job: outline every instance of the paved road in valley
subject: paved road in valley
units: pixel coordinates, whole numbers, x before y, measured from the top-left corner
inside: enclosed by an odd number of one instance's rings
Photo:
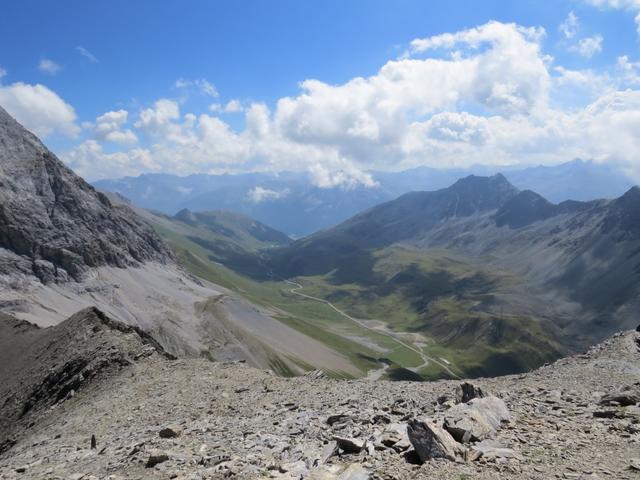
[[[361,327],[372,332],[389,337],[390,338],[400,345],[418,354],[423,360],[425,365],[431,362],[438,365],[453,377],[459,379],[460,377],[456,374],[447,366],[443,363],[438,361],[433,358],[428,356],[423,352],[399,339],[394,335],[386,331],[371,327],[362,321],[351,316],[328,301],[324,299],[299,292],[304,287],[300,284],[290,280],[284,280],[285,282],[294,287],[295,288],[289,289],[290,293],[309,299],[326,304],[338,313],[348,319],[352,321]]]

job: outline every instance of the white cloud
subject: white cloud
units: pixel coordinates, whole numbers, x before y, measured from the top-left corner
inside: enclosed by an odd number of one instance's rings
[[[43,72],[52,75],[56,74],[61,70],[61,66],[53,61],[49,59],[44,58],[40,60],[38,65],[38,69]]]
[[[614,90],[620,85],[616,85],[620,79],[612,77],[608,72],[597,72],[591,69],[574,70],[565,68],[561,66],[558,66],[553,68],[557,75],[553,78],[554,84],[554,95],[566,97],[572,95],[577,96],[578,101],[587,98],[592,99]]]
[[[39,136],[46,137],[56,131],[70,137],[78,136],[80,129],[76,123],[76,114],[72,106],[68,104],[54,92],[41,84],[32,85],[19,82],[4,86],[0,85],[0,104],[24,126]]]
[[[178,102],[167,99],[160,99],[154,103],[154,107],[145,109],[140,113],[138,121],[133,125],[144,133],[151,136],[160,136],[170,134],[175,131],[174,125],[173,121],[178,120],[180,117]]]
[[[125,145],[130,144],[135,144],[138,138],[132,130],[122,128],[128,119],[128,112],[125,110],[107,112],[96,119],[95,134],[96,139]]]
[[[98,59],[89,51],[85,48],[81,46],[76,46],[75,48],[77,52],[88,60],[89,62],[94,63],[98,63]]]
[[[314,163],[309,166],[309,170],[316,185],[321,188],[331,188],[340,187],[348,189],[354,188],[361,185],[367,187],[374,187],[378,185],[370,173],[365,172],[352,165],[345,163],[341,169],[336,169],[323,163]]]
[[[7,71],[6,69],[2,68],[2,66],[0,66],[0,80],[5,76],[6,76],[8,72]]]
[[[289,189],[277,190],[273,190],[261,187],[262,186],[257,186],[247,192],[247,199],[254,203],[261,203],[265,201],[281,199],[286,197],[290,193]]]
[[[162,98],[140,112],[131,131],[144,135],[147,147],[107,154],[96,141],[85,142],[64,157],[93,176],[119,176],[155,170],[174,173],[308,170],[317,186],[350,188],[360,185],[372,187],[377,184],[368,172],[373,169],[401,169],[420,165],[465,167],[475,164],[501,165],[562,162],[579,157],[614,163],[630,171],[640,172],[637,132],[640,127],[640,93],[629,89],[638,74],[638,64],[622,56],[612,71],[574,70],[556,64],[541,48],[542,29],[491,22],[476,28],[415,40],[408,55],[389,61],[370,77],[357,77],[336,86],[312,78],[302,82],[298,94],[279,99],[273,109],[259,103],[244,105],[245,130],[237,131],[216,115],[182,112],[177,101]],[[130,117],[122,110],[98,118],[95,126],[109,125],[108,131],[123,131]],[[264,188],[249,195],[259,199],[273,198],[274,193]],[[217,113],[225,111],[230,102],[210,108]],[[177,88],[192,88],[196,84],[188,83]]]
[[[446,33],[425,38],[419,39],[415,39],[411,41],[411,54],[419,53],[435,49],[451,49],[457,45],[466,44],[474,48],[487,43],[505,45],[512,45],[521,44],[521,40],[537,43],[547,34],[543,28],[529,27],[524,27],[511,23],[507,24],[495,21],[491,21],[481,26],[474,28],[453,33]]]
[[[579,28],[579,22],[578,18],[572,10],[568,15],[566,19],[560,24],[559,29],[567,39],[571,39],[576,35]]]
[[[212,112],[221,113],[238,113],[244,111],[244,108],[239,100],[233,99],[229,101],[224,105],[217,103],[213,103],[209,108]]]
[[[603,39],[602,35],[597,34],[592,37],[587,37],[579,40],[577,44],[571,47],[572,50],[575,51],[585,58],[591,58],[593,55],[602,51],[602,47]]]
[[[187,89],[194,88],[204,95],[208,96],[212,98],[217,98],[219,95],[215,85],[214,85],[205,79],[188,80],[181,78],[175,81],[175,87],[179,89]]]
[[[617,58],[617,67],[621,75],[622,80],[629,85],[640,85],[640,62],[634,62],[630,61],[628,56],[624,55]]]
[[[125,152],[105,153],[99,143],[95,140],[87,140],[70,151],[63,153],[60,158],[79,174],[90,181],[111,176],[117,171],[120,176],[136,175],[142,172],[158,172],[162,170],[163,165],[154,161],[153,157],[150,151],[146,149],[136,148]]]

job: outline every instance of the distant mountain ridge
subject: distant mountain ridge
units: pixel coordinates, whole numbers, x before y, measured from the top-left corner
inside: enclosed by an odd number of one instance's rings
[[[184,208],[194,211],[225,209],[245,214],[289,235],[300,237],[337,224],[366,209],[412,191],[431,191],[446,187],[471,174],[490,176],[500,172],[518,189],[535,191],[556,204],[566,200],[585,201],[602,198],[615,198],[627,191],[634,184],[628,177],[610,166],[582,160],[575,160],[561,165],[520,168],[505,168],[480,166],[463,169],[438,170],[427,166],[399,172],[372,172],[372,176],[379,183],[377,187],[329,188],[318,188],[305,173],[283,172],[277,174],[257,173],[214,175],[199,174],[182,177],[165,174],[150,174],[94,182],[98,188],[122,194],[138,206],[172,215]]]
[[[284,234],[264,224],[244,215],[230,211],[222,210],[199,212],[193,212],[187,209],[183,209],[172,218],[193,226],[200,226],[213,232],[228,236],[231,239],[240,242],[244,241],[246,246],[250,248],[255,248],[286,245],[292,242],[291,238]]]

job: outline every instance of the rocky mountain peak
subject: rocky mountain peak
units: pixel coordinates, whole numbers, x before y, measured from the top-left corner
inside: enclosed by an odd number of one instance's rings
[[[496,224],[499,226],[507,225],[511,228],[518,228],[523,227],[537,221],[546,219],[554,215],[559,209],[540,195],[530,190],[525,190],[516,195],[500,208],[496,215]]]
[[[490,176],[469,175],[456,181],[450,188],[454,190],[473,189],[477,190],[492,189],[501,189],[518,192],[517,188],[512,185],[503,174],[497,172],[497,174]]]
[[[634,186],[619,198],[611,202],[608,215],[603,224],[603,230],[607,232],[617,228],[621,234],[621,238],[640,238],[640,187]]]
[[[159,236],[129,208],[123,205],[114,206],[105,195],[97,191],[68,168],[33,135],[24,128],[0,107],[0,250],[0,273],[11,274],[17,271],[24,274],[33,274],[44,282],[65,281],[70,278],[79,279],[88,268],[106,265],[124,267],[154,260],[163,262],[171,258],[171,253]]]
[[[185,208],[176,213],[174,216],[175,219],[182,221],[189,224],[197,223],[198,219],[194,213],[188,209]]]
[[[448,212],[455,216],[464,216],[472,214],[478,211],[486,211],[498,209],[507,201],[517,195],[519,191],[501,174],[497,174],[489,177],[471,175],[467,177],[460,179],[447,189],[450,194],[455,196],[455,212]]]

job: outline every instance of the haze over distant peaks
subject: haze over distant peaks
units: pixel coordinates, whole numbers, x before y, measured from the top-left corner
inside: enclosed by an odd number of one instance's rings
[[[496,167],[477,166],[467,169],[437,169],[422,167],[400,172],[372,172],[373,177],[378,183],[377,187],[329,188],[317,188],[306,173],[284,172],[277,174],[259,173],[216,175],[199,174],[182,177],[164,174],[146,174],[135,177],[98,181],[94,184],[101,189],[120,193],[139,206],[173,214],[184,208],[194,211],[229,209],[243,213],[292,236],[299,237],[339,223],[369,207],[390,200],[410,191],[429,191],[447,187],[458,180],[471,174],[490,176],[502,171]],[[566,200],[585,201],[602,198],[616,198],[633,186],[632,180],[609,165],[600,165],[590,161],[575,160],[561,165],[503,169],[502,174],[518,189],[535,191],[556,204]]]

